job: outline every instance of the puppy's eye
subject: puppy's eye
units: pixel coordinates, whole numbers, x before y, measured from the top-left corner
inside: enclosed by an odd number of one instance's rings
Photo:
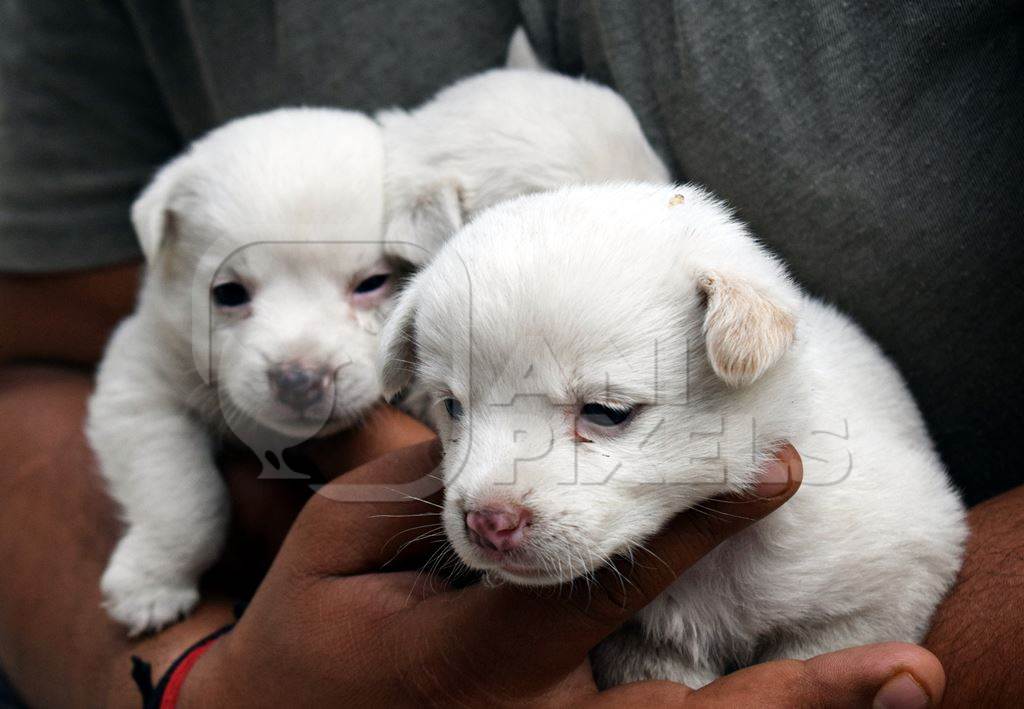
[[[353,292],[363,294],[375,291],[384,286],[390,278],[390,274],[386,273],[382,273],[371,276],[365,279],[356,285]]]
[[[620,425],[626,421],[634,411],[633,407],[617,408],[595,403],[587,403],[582,406],[580,410],[580,418],[594,425],[604,427],[611,427]]]
[[[460,419],[463,413],[463,408],[461,403],[457,399],[449,397],[450,398],[445,398],[443,402],[447,413],[452,420],[456,420]]]
[[[245,286],[237,282],[226,282],[215,286],[212,290],[212,296],[214,301],[218,306],[225,307],[237,307],[250,302],[250,295]]]

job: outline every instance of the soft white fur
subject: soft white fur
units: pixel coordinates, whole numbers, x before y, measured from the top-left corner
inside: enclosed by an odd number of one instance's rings
[[[506,68],[516,69],[544,70],[548,68],[541,62],[531,44],[524,28],[520,26],[516,29],[511,38],[507,52]]]
[[[133,207],[132,219],[149,264],[137,309],[115,332],[98,373],[97,388],[89,407],[88,436],[127,526],[101,581],[108,613],[135,633],[164,626],[190,610],[197,601],[197,579],[221,551],[228,519],[228,498],[214,463],[214,445],[229,428],[271,466],[283,466],[280,450],[305,438],[351,425],[381,397],[374,369],[378,326],[388,287],[367,302],[358,302],[351,289],[362,279],[392,267],[382,245],[384,152],[379,126],[361,114],[325,109],[283,109],[235,121],[209,134],[161,170]],[[331,381],[324,402],[301,415],[276,402],[269,388],[268,366],[296,359],[323,367]],[[245,282],[253,296],[250,307],[220,309],[211,302],[211,287],[226,280]]]
[[[413,112],[390,110],[376,116],[383,127],[388,159],[387,173],[386,239],[412,263],[424,264],[449,236],[481,210],[511,197],[553,189],[569,184],[596,183],[611,180],[668,181],[669,173],[649,144],[628,104],[615,91],[591,82],[542,71],[520,29],[511,42],[509,63],[526,69],[496,69],[459,81]]]
[[[625,100],[610,89],[580,78],[572,78],[544,70],[521,27],[511,38],[506,69],[494,69],[459,81],[413,111],[387,110],[376,115],[383,131],[387,156],[385,238],[388,250],[417,266],[424,265],[450,236],[479,212],[505,199],[573,184],[601,183],[610,180],[669,181],[669,172],[647,141],[637,120]],[[421,387],[409,387],[400,403],[407,411],[423,419],[426,408]]]
[[[445,528],[459,558],[494,579],[535,586],[585,578],[614,555],[630,555],[639,563],[655,564],[642,545],[674,515],[718,494],[750,489],[761,463],[783,441],[790,441],[803,456],[806,479],[794,498],[768,517],[716,548],[638,615],[638,626],[611,637],[593,656],[602,685],[656,676],[700,687],[734,666],[778,658],[803,658],[842,647],[887,640],[919,641],[958,570],[966,531],[962,504],[952,490],[916,407],[897,371],[874,344],[845,316],[801,292],[781,263],[759,244],[722,204],[694,186],[616,185],[576,187],[514,200],[488,210],[457,234],[403,292],[381,335],[381,378],[386,392],[396,392],[415,375],[438,402],[453,396],[465,411],[453,422],[439,403],[434,411],[445,447]],[[468,541],[464,513],[495,503],[523,504],[534,513],[524,547],[495,562]],[[577,418],[581,405],[592,402],[636,406],[636,415],[622,426],[602,430]]]

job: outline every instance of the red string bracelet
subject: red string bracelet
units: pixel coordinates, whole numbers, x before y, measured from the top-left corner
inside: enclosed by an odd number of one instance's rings
[[[169,676],[160,701],[159,709],[175,709],[183,684],[188,674],[198,660],[212,645],[219,637],[210,638],[201,644],[194,647],[184,655]]]
[[[181,690],[187,676],[201,656],[212,646],[215,641],[235,627],[233,623],[205,637],[191,646],[174,661],[155,688],[151,684],[150,665],[134,655],[132,658],[133,664],[132,676],[139,688],[142,695],[144,709],[174,709],[180,696]]]

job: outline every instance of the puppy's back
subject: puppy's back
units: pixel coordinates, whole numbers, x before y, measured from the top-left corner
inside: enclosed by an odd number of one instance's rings
[[[417,193],[436,180],[450,177],[460,183],[465,211],[470,214],[511,196],[551,189],[568,184],[626,180],[667,182],[669,172],[646,140],[639,123],[626,102],[612,90],[589,81],[536,70],[497,69],[465,79],[439,93],[433,100],[413,112],[387,111],[377,117],[384,126],[389,158],[389,189],[401,202],[402,193]]]

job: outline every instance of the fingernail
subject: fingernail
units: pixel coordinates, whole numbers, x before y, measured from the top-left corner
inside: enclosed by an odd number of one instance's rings
[[[765,498],[772,498],[782,493],[788,488],[790,479],[788,466],[786,463],[773,459],[761,473],[757,487],[755,489],[755,493],[758,497]]]
[[[930,698],[923,688],[909,673],[903,672],[893,677],[884,684],[875,697],[873,704],[873,709],[919,709],[930,706]]]

